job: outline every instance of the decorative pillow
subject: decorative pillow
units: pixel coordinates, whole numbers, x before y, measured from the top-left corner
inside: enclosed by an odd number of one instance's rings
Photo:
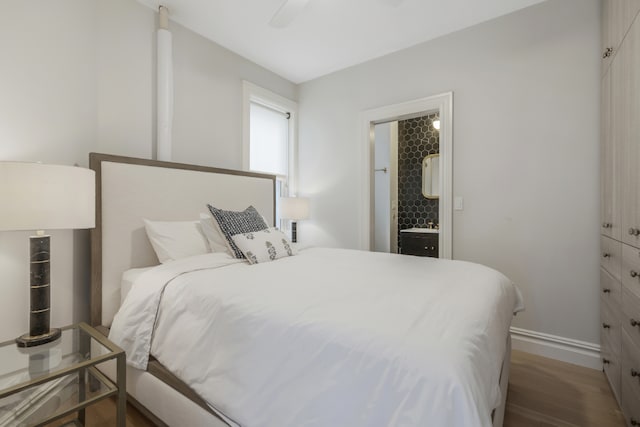
[[[269,227],[265,222],[262,217],[254,207],[250,206],[243,211],[227,211],[216,208],[210,205],[207,205],[213,217],[216,222],[221,233],[225,237],[230,251],[235,257],[240,259],[244,258],[242,251],[237,247],[232,238],[235,234],[247,233],[265,230]]]
[[[203,232],[208,242],[212,252],[225,252],[229,253],[229,249],[224,235],[222,235],[216,222],[210,214],[204,213],[200,213],[200,223]]]
[[[190,256],[204,254],[210,252],[210,248],[201,228],[199,221],[153,221],[144,219],[145,229],[152,246],[160,262],[165,263],[174,260],[184,258]]]
[[[294,246],[287,238],[284,233],[275,228],[270,228],[262,231],[237,234],[232,237],[233,241],[246,257],[250,264],[262,263],[272,261],[284,257],[296,255],[297,251]]]

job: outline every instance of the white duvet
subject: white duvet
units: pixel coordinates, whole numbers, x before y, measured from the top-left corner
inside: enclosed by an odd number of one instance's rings
[[[466,262],[356,251],[318,248],[301,251],[297,256],[252,266],[223,254],[202,255],[161,265],[143,274],[133,286],[112,325],[110,338],[126,350],[129,365],[145,370],[149,353],[197,392],[219,413],[232,423],[246,427],[268,427],[491,426],[491,410],[499,404],[500,394],[498,380],[512,313],[523,309],[520,293],[504,275],[488,267]]]

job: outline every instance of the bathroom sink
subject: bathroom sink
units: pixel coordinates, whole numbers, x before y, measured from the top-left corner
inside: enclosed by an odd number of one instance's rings
[[[412,228],[408,229],[404,229],[400,231],[402,232],[413,233],[439,233],[439,229],[419,228]]]

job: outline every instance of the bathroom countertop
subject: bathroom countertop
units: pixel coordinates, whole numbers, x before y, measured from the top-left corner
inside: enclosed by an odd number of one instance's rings
[[[433,233],[439,233],[439,229],[419,228],[411,228],[409,229],[405,229],[401,230],[401,232],[414,233],[426,233],[424,234]]]

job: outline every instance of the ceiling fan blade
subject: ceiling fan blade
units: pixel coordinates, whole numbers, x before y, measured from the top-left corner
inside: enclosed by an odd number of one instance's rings
[[[309,0],[285,0],[283,3],[270,20],[269,25],[276,28],[284,28],[288,26],[298,15],[306,5]]]

